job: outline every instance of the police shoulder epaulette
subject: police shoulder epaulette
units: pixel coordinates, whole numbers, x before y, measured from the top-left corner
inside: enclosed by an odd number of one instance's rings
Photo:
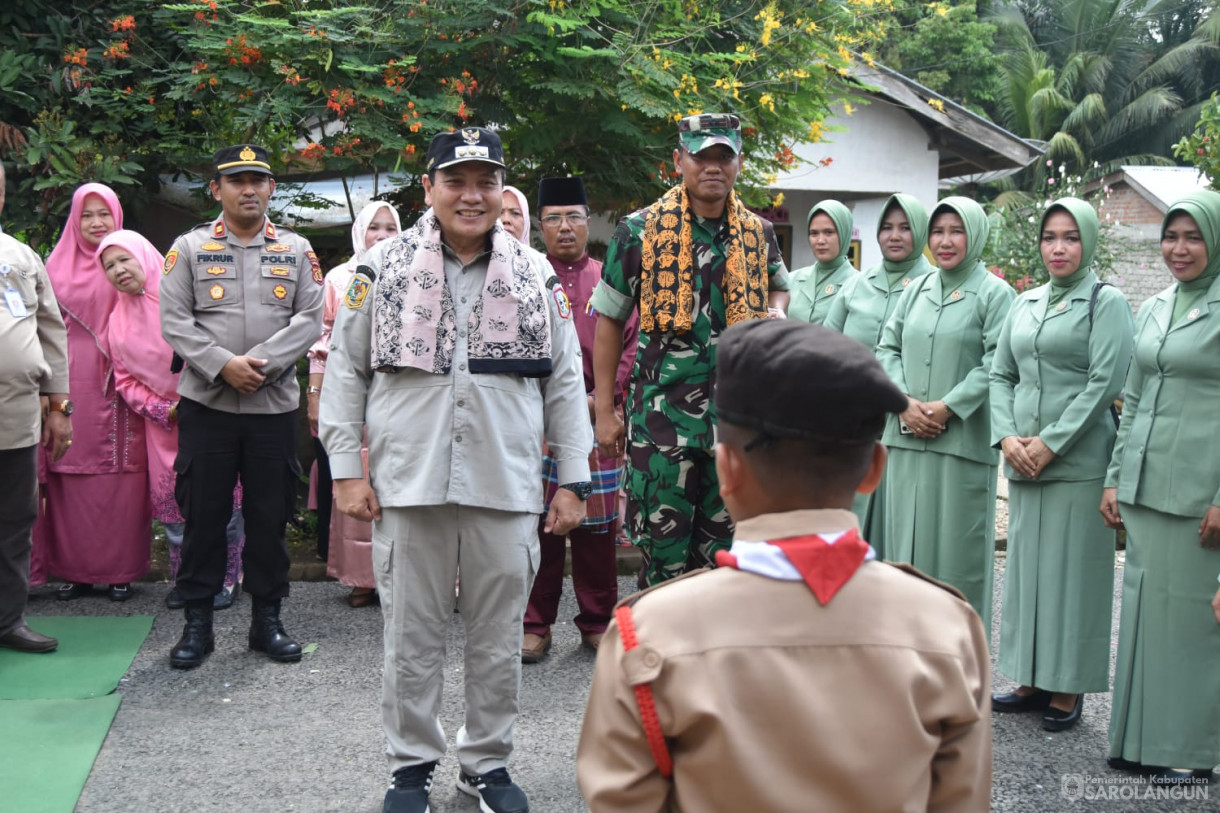
[[[188,235],[200,229],[211,229],[214,221],[208,221],[199,223],[192,226],[187,230],[183,232],[180,236]]]
[[[272,223],[272,225],[277,232],[282,231],[294,234],[299,234],[292,227],[279,223]]]
[[[936,586],[948,592],[961,600],[966,601],[966,596],[959,590],[951,585],[934,578],[915,567],[907,563],[886,561],[881,564],[888,565],[905,573],[908,575],[916,577],[926,582]]]

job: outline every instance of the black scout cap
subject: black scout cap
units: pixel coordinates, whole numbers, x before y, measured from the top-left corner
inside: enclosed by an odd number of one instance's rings
[[[215,172],[219,175],[228,175],[244,172],[256,172],[269,175],[273,175],[267,150],[260,146],[244,144],[221,148],[214,153],[213,162]]]
[[[743,322],[726,329],[717,347],[717,382],[714,399],[717,416],[721,420],[778,438],[787,437],[852,444],[877,440],[882,430],[888,413],[905,411],[908,401],[883,370],[871,350],[859,342],[833,330],[797,320],[769,319]]]
[[[540,179],[538,195],[538,211],[547,206],[561,206],[582,205],[587,207],[588,203],[584,185],[581,177],[549,177]]]
[[[434,136],[427,150],[426,172],[430,173],[435,170],[469,161],[482,161],[504,168],[502,143],[498,135],[493,131],[480,127],[466,127],[453,132],[443,132]]]

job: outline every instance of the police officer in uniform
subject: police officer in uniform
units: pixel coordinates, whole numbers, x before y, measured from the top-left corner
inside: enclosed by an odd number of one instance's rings
[[[55,651],[58,641],[28,628],[24,618],[28,589],[32,530],[37,514],[36,449],[41,442],[52,460],[59,460],[70,448],[72,403],[68,398],[67,335],[58,305],[42,261],[31,248],[0,231],[0,345],[0,647],[33,653]],[[4,173],[0,165],[0,209],[3,205]]]
[[[232,492],[240,474],[247,539],[243,554],[244,588],[254,603],[248,646],[284,663],[300,660],[301,646],[285,633],[280,617],[280,601],[290,593],[284,528],[293,511],[300,466],[295,453],[299,391],[294,364],[320,335],[323,294],[321,266],[306,239],[267,219],[265,211],[276,186],[265,148],[239,144],[215,152],[211,194],[222,206],[221,216],[178,237],[166,258],[160,299],[163,336],[185,364],[179,384],[180,401],[176,408],[179,427],[176,497],[186,522],[178,589],[186,603],[184,633],[170,654],[171,666],[184,669],[198,666],[213,648],[212,597],[222,589],[227,547],[225,529],[232,507]]]

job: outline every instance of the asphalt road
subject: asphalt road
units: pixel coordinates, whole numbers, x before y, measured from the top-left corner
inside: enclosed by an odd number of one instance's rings
[[[242,811],[252,813],[287,811],[376,813],[389,779],[378,710],[382,656],[380,611],[375,607],[352,610],[342,601],[348,590],[333,582],[298,583],[284,609],[288,631],[317,648],[296,665],[277,664],[245,648],[250,602],[244,595],[232,609],[216,615],[217,650],[200,669],[183,673],[168,668],[168,652],[181,631],[181,614],[164,609],[165,584],[141,584],[130,602],[114,605],[103,596],[58,603],[49,587],[33,591],[30,615],[156,614],[156,624],[119,688],[124,700],[77,807],[77,813]],[[995,772],[992,811],[1061,811],[1220,811],[1220,781],[1209,788],[1211,799],[1132,799],[1131,792],[1147,793],[1147,786],[1122,788],[1123,775],[1107,769],[1104,762],[1110,695],[1088,695],[1081,724],[1067,733],[1043,732],[1036,715],[995,715]],[[535,813],[573,813],[586,810],[575,785],[574,757],[594,656],[583,648],[571,622],[555,626],[552,654],[540,664],[525,667],[511,774],[529,793]],[[443,722],[451,744],[462,715],[462,627],[456,614],[449,638]],[[458,768],[451,750],[436,774],[431,800],[434,813],[475,813],[478,803],[453,788]],[[1065,783],[1085,782],[1088,798],[1072,802],[1064,794]],[[570,619],[576,611],[569,584],[559,618]],[[1004,691],[1013,684],[996,674],[993,688]],[[1004,559],[997,557],[997,603]],[[885,781],[885,765],[877,765],[876,781]],[[632,590],[632,579],[622,578],[620,591]],[[1098,787],[1118,798],[1098,800]]]

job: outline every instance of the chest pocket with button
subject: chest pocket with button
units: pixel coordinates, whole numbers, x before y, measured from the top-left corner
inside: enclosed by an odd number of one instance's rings
[[[286,262],[262,262],[260,269],[260,291],[261,303],[267,305],[276,305],[290,309],[293,305],[297,283],[298,269],[295,265],[289,264],[286,260],[297,260],[295,256],[279,257]]]
[[[234,264],[195,262],[192,269],[194,278],[196,310],[206,310],[230,306],[241,303],[241,289]]]

